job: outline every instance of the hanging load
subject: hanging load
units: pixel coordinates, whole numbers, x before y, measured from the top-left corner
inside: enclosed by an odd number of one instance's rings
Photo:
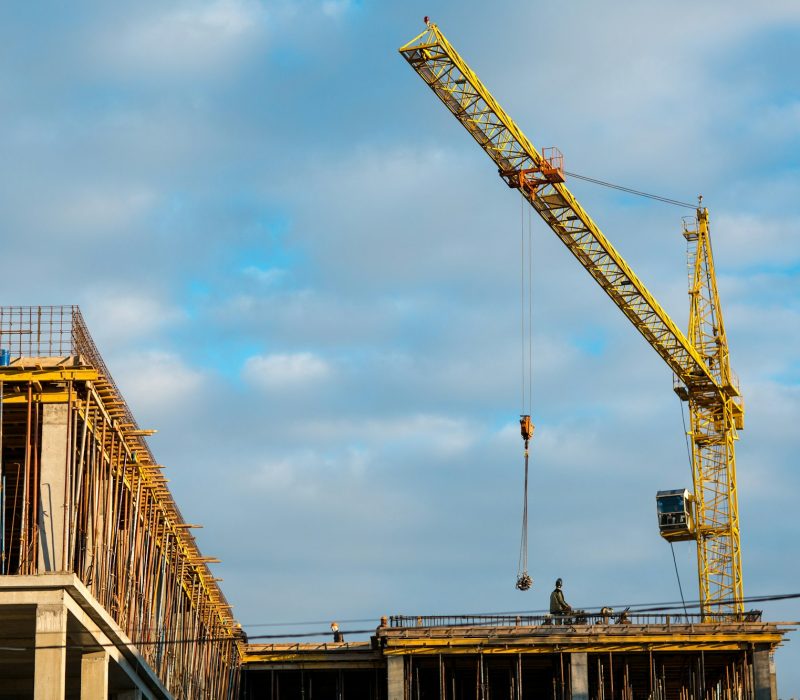
[[[521,435],[524,441],[524,491],[522,528],[520,550],[516,583],[516,588],[522,591],[528,591],[532,586],[533,581],[527,570],[527,561],[528,547],[527,543],[528,527],[528,488],[529,454],[528,446],[534,432],[534,426],[529,415],[521,415],[520,420]]]

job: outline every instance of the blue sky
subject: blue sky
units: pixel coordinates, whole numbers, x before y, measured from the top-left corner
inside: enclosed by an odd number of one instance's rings
[[[746,594],[753,595],[798,591],[797,458],[799,443],[800,254],[796,243],[800,219],[800,8],[795,2],[551,3],[279,1],[231,0],[163,2],[4,5],[0,12],[0,224],[5,232],[3,304],[80,304],[108,364],[142,426],[160,430],[151,440],[187,520],[206,524],[197,534],[203,550],[224,560],[215,568],[242,624],[374,617],[382,615],[542,609],[556,577],[563,577],[568,601],[580,606],[674,600],[679,597],[669,549],[655,531],[654,493],[690,484],[680,412],[669,371],[543,224],[534,221],[534,395],[529,567],[535,587],[526,595],[514,590],[521,511],[522,457],[516,422],[519,411],[519,198],[499,181],[492,165],[395,51],[432,17],[535,144],[560,146],[568,170],[685,200],[702,193],[708,206],[733,365],[740,377],[748,411],[738,458]],[[681,326],[688,317],[683,211],[575,182],[573,192]],[[777,654],[781,697],[800,696],[800,648],[789,645]],[[697,590],[693,550],[676,550],[685,592]],[[769,619],[800,619],[798,603],[764,605]]]

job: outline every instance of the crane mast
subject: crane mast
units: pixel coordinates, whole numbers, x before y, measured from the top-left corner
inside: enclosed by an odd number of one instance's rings
[[[730,601],[721,611],[743,613],[743,590],[734,442],[737,438],[737,429],[743,429],[743,407],[739,393],[728,390],[719,395],[712,392],[678,389],[678,395],[689,402],[692,445],[692,466],[698,546],[697,551],[701,601]],[[714,375],[718,386],[734,388],[735,383],[730,366],[728,345],[719,301],[709,229],[707,209],[699,208],[694,222],[684,221],[684,232],[688,245],[690,310],[689,321],[689,336]]]
[[[696,226],[684,227],[690,253],[690,294],[691,302],[689,339],[685,336],[566,187],[560,153],[535,148],[434,24],[426,21],[426,30],[398,50],[493,161],[502,179],[523,196],[673,371],[678,395],[690,405],[695,524],[691,531],[667,539],[694,539],[697,543],[701,609],[704,616],[729,616],[743,613],[741,564],[735,472],[734,441],[743,422],[743,406],[729,367],[727,343],[722,323],[709,238],[707,210],[698,208]]]

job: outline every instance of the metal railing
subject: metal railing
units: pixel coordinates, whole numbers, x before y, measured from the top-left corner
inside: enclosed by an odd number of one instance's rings
[[[761,611],[754,610],[745,613],[724,615],[703,615],[696,613],[667,614],[663,613],[634,613],[626,611],[596,612],[574,611],[564,615],[541,614],[535,615],[492,615],[408,616],[398,615],[390,617],[390,628],[411,628],[504,627],[564,626],[616,624],[647,625],[743,623],[761,621]]]

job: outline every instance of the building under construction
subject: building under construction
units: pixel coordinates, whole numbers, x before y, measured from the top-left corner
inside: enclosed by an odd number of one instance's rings
[[[560,618],[552,616],[394,617],[377,629],[369,642],[310,644],[247,645],[242,676],[242,697],[248,700],[329,698],[333,700],[521,700],[530,698],[556,700],[690,700],[777,699],[773,653],[786,630],[777,624],[761,622],[757,612],[723,622],[703,622],[699,615],[584,615]]]
[[[341,700],[519,700],[530,698],[618,700],[778,699],[772,655],[788,627],[761,621],[759,613],[675,616],[594,614],[530,617],[393,617],[383,620],[364,641],[281,644],[248,644],[190,531],[171,495],[159,465],[96,348],[77,307],[0,307],[0,486],[0,698],[77,699]]]
[[[161,469],[144,440],[148,432],[139,428],[94,344],[77,307],[0,307],[0,634],[0,698],[62,699],[67,698],[207,698],[211,700],[236,697],[242,640],[229,606],[171,495]]]

